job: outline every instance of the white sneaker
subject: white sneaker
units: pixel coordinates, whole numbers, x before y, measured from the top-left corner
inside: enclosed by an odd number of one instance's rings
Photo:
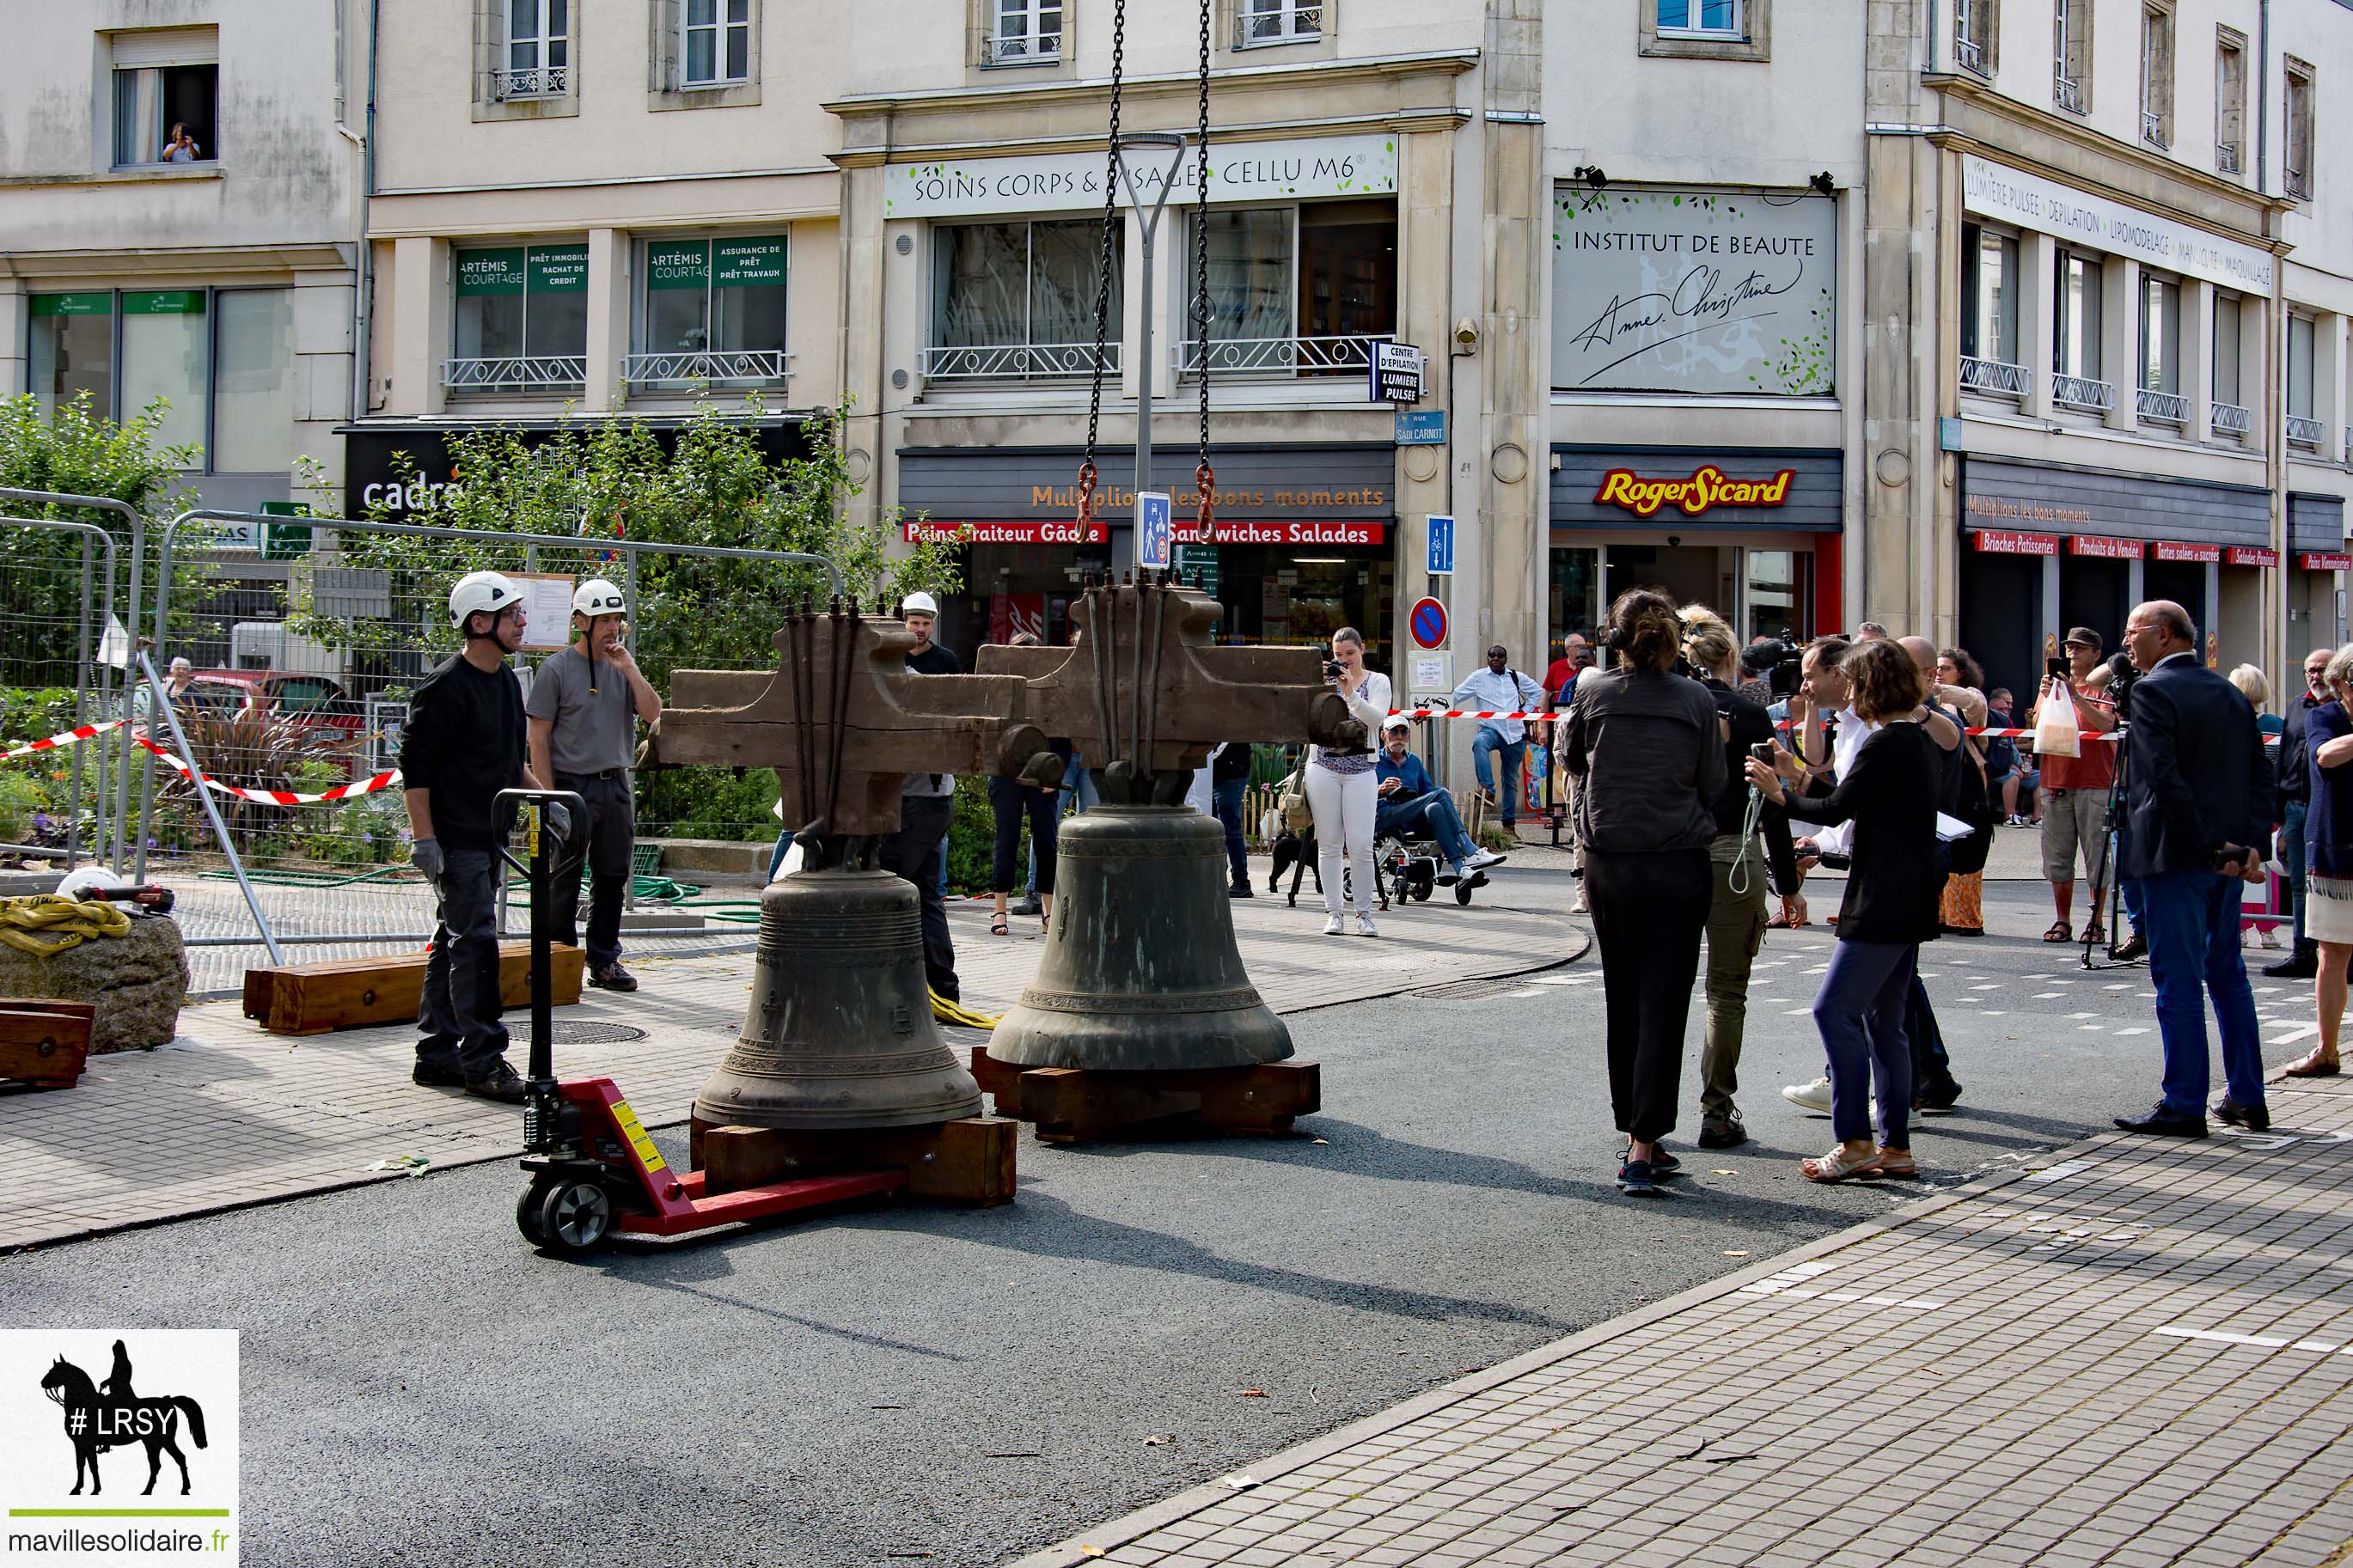
[[[1377,937],[1378,933],[1370,914],[1361,912],[1356,915],[1355,934],[1363,937]]]
[[[1345,925],[1342,915],[1336,913],[1329,915],[1324,933],[1329,937],[1345,934]]]
[[[1509,858],[1506,854],[1481,848],[1476,850],[1465,862],[1465,869],[1480,869],[1502,864]]]
[[[1572,914],[1589,914],[1590,910],[1587,897],[1581,883],[1568,912]]]
[[[1791,1103],[1808,1110],[1826,1115],[1831,1113],[1831,1108],[1830,1079],[1822,1077],[1804,1085],[1785,1086],[1780,1091],[1783,1097]]]

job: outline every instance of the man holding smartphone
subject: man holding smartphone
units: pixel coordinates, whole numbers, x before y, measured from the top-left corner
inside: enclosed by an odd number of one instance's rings
[[[620,965],[620,921],[629,885],[634,845],[633,763],[636,721],[657,724],[662,709],[659,698],[638,670],[622,639],[626,628],[624,595],[605,579],[590,579],[575,590],[572,617],[573,643],[538,665],[526,705],[531,758],[538,776],[554,778],[554,788],[579,793],[587,808],[586,838],[590,891],[586,962],[591,985],[618,992],[634,992],[638,983]],[[561,877],[551,892],[556,941],[577,946],[580,882]]]

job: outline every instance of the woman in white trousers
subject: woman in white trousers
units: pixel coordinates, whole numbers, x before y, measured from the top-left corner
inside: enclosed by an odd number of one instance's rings
[[[1366,730],[1367,741],[1363,750],[1345,752],[1315,746],[1305,772],[1305,792],[1315,826],[1320,876],[1327,910],[1326,935],[1341,935],[1348,931],[1342,908],[1343,865],[1350,870],[1356,914],[1354,934],[1369,937],[1378,935],[1370,914],[1374,890],[1373,843],[1377,789],[1370,737],[1376,735],[1393,700],[1388,677],[1365,669],[1362,635],[1351,626],[1333,633],[1330,657],[1339,669],[1328,677]]]

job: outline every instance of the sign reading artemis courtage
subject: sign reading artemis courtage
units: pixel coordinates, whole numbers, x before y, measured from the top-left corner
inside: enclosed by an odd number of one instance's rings
[[[1012,213],[1101,210],[1108,166],[1104,152],[1088,152],[955,159],[884,166],[884,217],[902,219]],[[1211,142],[1208,200],[1222,203],[1393,195],[1397,188],[1398,161],[1394,136],[1373,134],[1256,142]],[[1151,204],[1166,180],[1172,204],[1198,199],[1198,153],[1187,152],[1169,181],[1167,153],[1141,151],[1126,161],[1145,204]],[[1119,205],[1130,205],[1130,194],[1124,180],[1115,190]]]

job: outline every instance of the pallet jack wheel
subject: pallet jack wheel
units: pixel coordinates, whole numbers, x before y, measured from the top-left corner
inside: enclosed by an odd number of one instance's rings
[[[550,1184],[540,1209],[539,1224],[543,1236],[541,1245],[552,1251],[563,1254],[585,1253],[601,1244],[609,1231],[613,1212],[611,1198],[600,1183],[593,1179],[568,1179]]]
[[[542,1224],[542,1211],[553,1184],[544,1178],[534,1178],[518,1200],[515,1215],[519,1231],[533,1247],[538,1247],[546,1246],[546,1235]]]

